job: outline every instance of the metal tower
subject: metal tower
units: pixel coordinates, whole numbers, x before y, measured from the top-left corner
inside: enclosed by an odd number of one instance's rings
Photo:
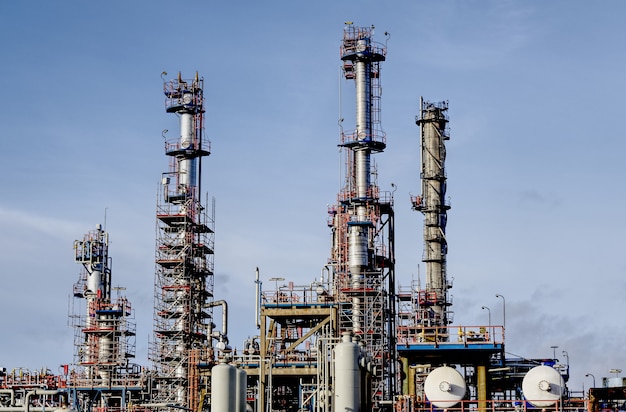
[[[170,157],[170,168],[163,176],[157,203],[157,233],[156,252],[154,341],[151,346],[150,356],[155,365],[157,380],[155,402],[196,410],[198,400],[198,363],[201,357],[213,358],[212,337],[224,338],[217,332],[213,332],[212,325],[214,219],[213,206],[209,215],[201,200],[201,159],[210,154],[209,142],[204,137],[203,129],[204,115],[203,79],[199,79],[197,73],[194,79],[182,79],[179,72],[178,78],[164,83],[165,104],[166,112],[175,114],[179,118],[180,136],[172,140],[165,138],[165,154]]]
[[[95,407],[99,408],[112,407],[124,408],[129,401],[139,399],[139,393],[143,387],[141,369],[128,361],[135,357],[135,324],[132,320],[133,312],[129,301],[118,293],[125,288],[112,288],[112,261],[109,255],[109,235],[98,224],[96,229],[85,234],[82,240],[74,241],[75,261],[83,265],[78,282],[74,286],[74,297],[86,301],[86,307],[82,314],[75,313],[70,317],[75,328],[75,367],[72,371],[68,384],[72,397],[72,404],[85,411]],[[112,290],[117,290],[118,297],[113,298]]]
[[[433,103],[427,102],[420,98],[420,114],[416,119],[416,124],[420,127],[421,145],[421,166],[422,194],[411,198],[413,210],[422,212],[424,216],[424,248],[423,261],[426,266],[426,282],[425,289],[418,292],[419,309],[417,313],[418,323],[428,328],[426,334],[442,334],[435,328],[442,325],[444,328],[452,322],[448,292],[452,285],[447,281],[446,268],[447,242],[446,235],[447,212],[451,207],[446,200],[445,143],[449,138],[447,110],[448,102]],[[438,340],[442,340],[445,336],[438,336]]]
[[[383,400],[388,400],[394,391],[395,381],[394,341],[395,329],[395,301],[393,294],[395,290],[394,260],[393,203],[391,193],[381,193],[374,179],[375,174],[371,162],[372,154],[381,152],[386,148],[385,135],[380,126],[380,62],[385,61],[386,47],[373,41],[373,27],[356,27],[349,23],[345,27],[340,53],[345,78],[356,82],[356,130],[348,132],[342,131],[340,147],[344,148],[346,166],[344,187],[338,196],[338,204],[330,209],[333,240],[331,264],[334,268],[334,293],[340,299],[339,333],[350,332],[361,344],[367,354],[369,367],[364,378],[366,393],[361,404],[364,410],[380,408]]]

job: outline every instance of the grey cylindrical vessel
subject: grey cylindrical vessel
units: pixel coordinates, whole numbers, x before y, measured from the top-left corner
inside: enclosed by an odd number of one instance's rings
[[[336,345],[335,350],[335,367],[333,407],[333,412],[360,412],[360,395],[361,391],[360,374],[358,363],[360,351],[359,347],[356,343],[352,342],[350,334],[345,334],[342,338],[342,342]]]
[[[247,372],[241,369],[236,369],[236,389],[235,412],[246,412],[247,400]]]
[[[236,374],[237,372],[235,366],[224,363],[220,363],[212,368],[211,376],[211,408],[212,412],[232,412],[235,410],[236,402]]]

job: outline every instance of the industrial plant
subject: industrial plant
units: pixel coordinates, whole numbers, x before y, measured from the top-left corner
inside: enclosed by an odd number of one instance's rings
[[[446,143],[450,139],[448,101],[432,102],[416,96],[415,137],[420,141],[421,194],[395,200],[393,191],[381,190],[376,179],[386,171],[377,169],[375,158],[384,154],[388,142],[381,123],[381,69],[387,58],[387,45],[374,40],[374,28],[345,24],[339,50],[342,78],[354,92],[354,125],[341,129],[336,143],[342,154],[341,187],[334,203],[328,207],[329,255],[305,285],[282,278],[263,279],[258,268],[254,279],[256,327],[241,344],[228,341],[228,303],[215,294],[215,208],[203,186],[202,166],[211,153],[210,141],[204,134],[205,114],[204,80],[197,72],[188,79],[181,74],[164,82],[165,113],[177,116],[180,130],[176,133],[164,132],[167,167],[160,177],[156,214],[153,327],[147,362],[135,360],[136,328],[132,303],[125,297],[124,287],[114,287],[107,228],[97,225],[72,245],[80,274],[72,289],[70,324],[74,332],[74,350],[60,374],[46,369],[29,370],[2,365],[0,372],[0,412],[71,410],[82,412],[366,412],[575,410],[584,411],[616,410],[626,399],[626,382],[607,380],[587,393],[576,393],[568,389],[569,367],[556,359],[510,358],[505,351],[506,325],[455,325],[450,291],[453,286],[447,271],[447,217],[451,207],[447,196]],[[397,201],[415,211],[415,219],[423,220],[423,277],[398,288],[396,268],[394,209]]]

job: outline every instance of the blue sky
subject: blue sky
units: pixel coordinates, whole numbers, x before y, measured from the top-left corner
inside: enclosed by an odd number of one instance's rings
[[[262,280],[278,275],[305,285],[317,277],[331,249],[325,206],[333,203],[340,186],[337,120],[340,106],[348,130],[354,105],[352,83],[342,83],[342,104],[339,98],[339,48],[344,21],[376,26],[376,40],[384,42],[388,30],[388,59],[382,66],[382,125],[387,135],[388,150],[375,156],[382,190],[396,184],[397,279],[405,287],[417,273],[422,254],[422,216],[410,210],[409,195],[419,193],[419,140],[414,120],[421,96],[430,101],[449,100],[451,135],[447,157],[448,191],[452,206],[448,220],[449,274],[454,278],[453,299],[456,325],[487,324],[486,306],[490,307],[493,324],[502,324],[502,294],[506,298],[507,352],[524,357],[547,357],[567,351],[571,362],[570,390],[591,386],[589,372],[599,381],[612,368],[626,368],[624,320],[626,264],[623,252],[626,200],[623,183],[626,127],[622,114],[626,94],[625,3],[605,0],[600,7],[584,1],[467,1],[275,1],[271,2],[163,1],[6,1],[0,2],[1,81],[4,98],[0,104],[0,169],[4,177],[0,208],[0,312],[0,367],[53,368],[72,359],[72,330],[67,325],[68,297],[81,269],[73,261],[72,243],[105,219],[111,238],[114,283],[124,286],[137,314],[137,363],[149,365],[145,354],[152,328],[156,192],[161,173],[168,168],[160,131],[177,130],[176,117],[165,113],[160,72],[191,77],[197,71],[205,78],[206,130],[214,153],[204,162],[203,186],[216,200],[216,298],[230,301],[230,336],[234,347],[254,333],[254,267],[260,267]]]

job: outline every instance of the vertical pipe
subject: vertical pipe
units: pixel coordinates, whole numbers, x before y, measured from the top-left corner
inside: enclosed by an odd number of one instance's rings
[[[483,364],[477,366],[476,370],[477,372],[477,398],[480,411],[481,410],[485,410],[487,405],[486,406],[487,396],[487,370],[486,372],[487,367]]]
[[[256,278],[255,282],[256,286],[255,290],[256,294],[255,299],[255,322],[257,329],[260,329],[260,316],[261,294],[261,283],[259,279],[259,269],[257,266],[255,273]]]
[[[408,370],[408,394],[412,396],[416,396],[416,373],[417,371],[415,367],[409,367]]]
[[[402,367],[402,371],[404,378],[402,381],[402,389],[401,393],[406,396],[409,392],[409,365],[408,358],[402,356],[401,361]]]

